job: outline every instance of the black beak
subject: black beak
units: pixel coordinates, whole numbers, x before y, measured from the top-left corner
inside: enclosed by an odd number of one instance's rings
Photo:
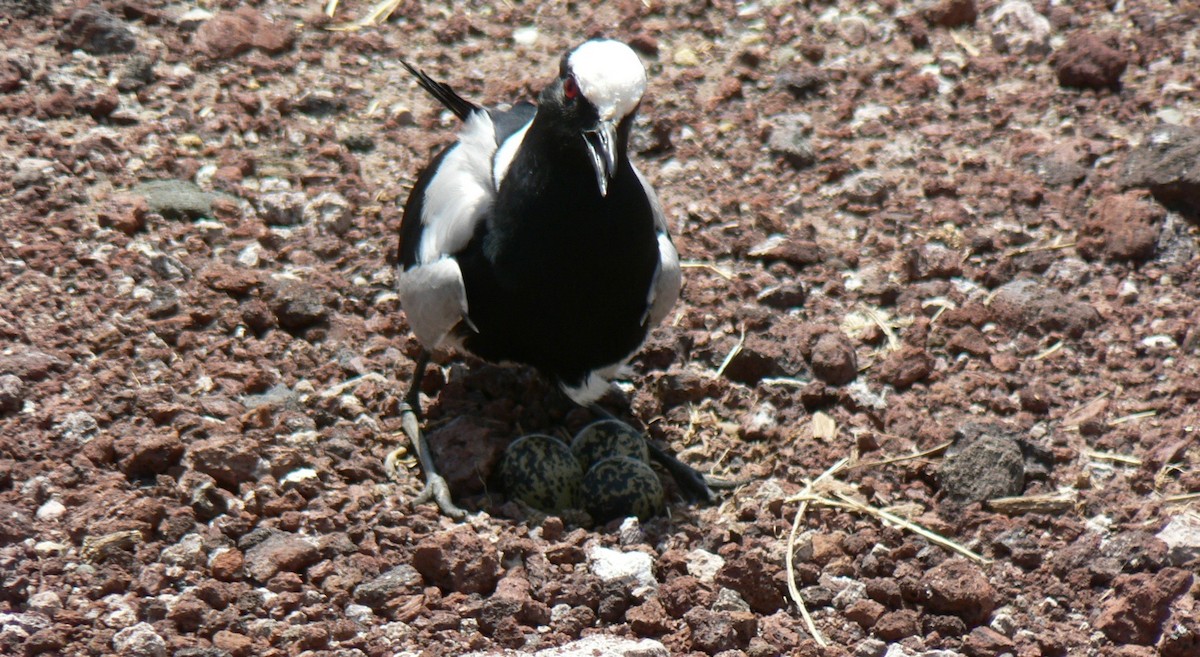
[[[602,197],[606,197],[608,184],[616,174],[617,164],[617,135],[615,122],[601,119],[595,129],[584,131],[583,135],[596,176],[599,191]]]

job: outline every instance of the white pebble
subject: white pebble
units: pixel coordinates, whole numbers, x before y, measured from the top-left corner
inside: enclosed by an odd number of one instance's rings
[[[59,519],[65,514],[66,508],[61,502],[56,499],[51,499],[40,506],[36,513],[37,519],[44,521],[55,521]]]
[[[535,26],[527,26],[514,29],[512,37],[515,43],[522,45],[529,46],[534,44],[539,37],[539,32]]]

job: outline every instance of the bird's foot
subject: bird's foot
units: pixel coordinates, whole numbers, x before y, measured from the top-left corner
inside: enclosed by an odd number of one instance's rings
[[[412,500],[412,505],[417,505],[432,501],[436,504],[442,513],[453,520],[462,520],[468,515],[467,511],[455,505],[451,498],[450,491],[447,483],[441,475],[435,472],[427,474],[425,485],[420,494]]]
[[[435,503],[443,514],[455,520],[462,520],[468,515],[467,511],[455,505],[452,500],[449,487],[445,479],[435,469],[426,439],[420,428],[416,413],[412,406],[407,403],[401,403],[400,410],[402,428],[416,452],[425,476],[425,484],[422,490],[412,501],[413,506],[431,501]],[[400,459],[407,453],[406,448],[401,447],[389,453],[385,459],[384,467],[390,477],[394,480],[398,479]]]
[[[717,499],[712,487],[722,488],[723,480],[715,479],[707,476],[681,461],[666,451],[647,441],[647,445],[652,459],[664,467],[675,481],[684,500],[690,503],[698,502],[706,504],[713,504]]]

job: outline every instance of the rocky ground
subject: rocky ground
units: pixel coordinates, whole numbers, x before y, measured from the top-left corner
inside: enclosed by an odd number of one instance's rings
[[[0,0],[0,509],[0,653],[18,655],[449,655],[567,648],[577,654],[1068,656],[1200,655],[1200,216],[1200,5],[1192,1],[646,2],[572,3],[400,3],[381,25],[348,25],[373,9],[365,0],[341,0],[330,19],[316,0],[162,2],[158,0]],[[709,508],[672,504],[669,516],[589,528],[528,513],[486,485],[504,444],[525,432],[573,433],[591,419],[530,372],[446,359],[423,380],[431,439],[471,519],[457,524],[411,501],[421,486],[417,467],[390,481],[380,461],[401,442],[396,411],[417,352],[393,288],[400,206],[419,168],[455,126],[400,68],[403,56],[482,103],[528,99],[555,74],[562,51],[598,33],[630,41],[646,61],[651,78],[635,140],[636,160],[661,192],[687,269],[682,303],[637,359],[621,413],[694,466],[748,482]],[[788,589],[787,557],[817,633],[811,632]],[[846,459],[802,499],[806,483]]]

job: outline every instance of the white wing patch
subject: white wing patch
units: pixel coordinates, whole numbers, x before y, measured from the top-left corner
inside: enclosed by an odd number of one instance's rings
[[[524,138],[532,122],[532,118],[522,128],[511,135],[502,143],[494,156],[492,177],[494,188],[498,190],[501,182],[504,178],[517,152],[523,143]]]
[[[474,233],[477,222],[491,206],[496,190],[493,180],[493,158],[497,150],[495,129],[492,121],[486,112],[479,111],[472,114],[467,120],[457,142],[442,160],[437,172],[424,191],[421,220],[424,227],[418,252],[418,262],[422,264],[431,263],[466,246]]]
[[[650,202],[656,228],[659,251],[659,262],[648,292],[646,314],[641,321],[651,328],[664,320],[678,299],[682,283],[681,268],[678,255],[669,234],[665,214],[655,191],[637,167],[633,165],[634,172]]]
[[[432,350],[442,345],[453,328],[468,315],[467,298],[461,270],[456,260],[445,257],[434,262],[419,265],[402,272],[398,279],[398,292],[413,332],[421,343],[428,349]]]

